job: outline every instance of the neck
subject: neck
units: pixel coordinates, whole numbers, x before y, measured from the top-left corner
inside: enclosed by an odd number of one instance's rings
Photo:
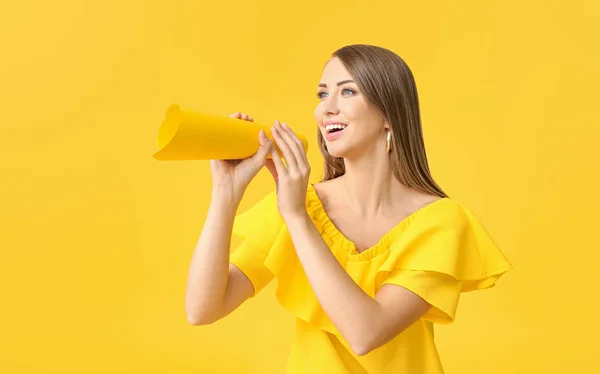
[[[341,177],[341,187],[346,197],[347,203],[350,209],[363,218],[368,219],[377,216],[393,216],[397,206],[401,201],[401,197],[406,195],[409,189],[398,181],[394,176],[388,153],[382,152],[367,152],[356,158],[345,158],[345,174]]]

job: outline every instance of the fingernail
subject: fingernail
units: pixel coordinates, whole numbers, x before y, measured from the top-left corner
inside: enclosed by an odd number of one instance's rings
[[[288,127],[286,123],[284,121],[282,124],[284,128],[287,128]]]

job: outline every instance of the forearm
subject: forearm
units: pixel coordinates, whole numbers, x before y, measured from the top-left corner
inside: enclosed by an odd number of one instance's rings
[[[193,254],[189,270],[186,289],[186,310],[190,323],[196,323],[211,320],[218,311],[223,301],[227,285],[231,234],[235,215],[239,202],[218,192],[214,191],[202,231]]]
[[[356,352],[360,352],[368,344],[367,340],[374,335],[375,326],[372,321],[377,321],[377,317],[380,312],[379,304],[361,289],[347,273],[331,252],[308,216],[291,219],[286,222],[299,259],[320,304],[337,329]]]

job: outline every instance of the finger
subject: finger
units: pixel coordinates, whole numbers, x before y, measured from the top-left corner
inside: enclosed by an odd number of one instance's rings
[[[267,159],[265,165],[271,174],[276,184],[278,184],[278,175],[276,167],[273,160],[271,159]]]
[[[275,168],[275,170],[278,176],[281,175],[285,175],[287,172],[286,168],[278,153],[275,149],[275,147],[272,147],[270,151],[271,155],[271,158]]]
[[[232,113],[228,115],[229,117],[234,118],[240,118],[241,113],[239,112],[234,112],[236,113]]]
[[[304,149],[304,145],[302,142],[291,128],[285,123],[283,123],[285,129],[290,131],[288,132],[293,135],[292,136],[296,143]]]
[[[265,164],[268,155],[272,146],[272,142],[270,142],[262,130],[259,133],[259,142],[260,146],[257,152],[253,155],[247,159],[253,165],[256,170],[260,170]]]
[[[243,113],[241,113],[241,119],[244,120],[248,120],[248,116],[249,117],[247,114]]]
[[[260,130],[259,135],[258,135],[260,147],[254,157],[262,161],[263,165],[272,145],[272,143],[266,136],[266,135],[263,130]]]
[[[293,153],[291,150],[287,140],[284,138],[284,134],[287,138],[288,135],[284,132],[279,123],[279,121],[275,121],[276,125],[272,127],[272,132],[278,146],[282,152],[288,169],[294,173],[298,171],[297,162]]]
[[[302,164],[308,165],[308,161],[306,155],[303,145],[300,139],[296,135],[293,131],[286,123],[282,123],[283,130],[288,136],[291,140],[290,147],[295,156],[299,166]]]
[[[278,129],[278,133],[284,140],[290,152],[293,156],[293,165],[290,166],[291,171],[300,171],[300,164],[299,164],[302,160],[302,156],[299,151],[291,133],[291,131],[288,127],[287,131],[283,123],[279,123]],[[287,163],[287,157],[286,160]]]

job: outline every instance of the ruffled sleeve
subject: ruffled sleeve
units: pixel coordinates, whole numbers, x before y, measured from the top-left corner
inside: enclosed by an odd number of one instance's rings
[[[410,226],[391,246],[390,255],[377,271],[375,282],[376,289],[385,284],[395,284],[411,290],[433,306],[423,318],[438,323],[450,323],[454,321],[459,299],[461,293],[493,287],[502,274],[510,270],[512,266],[479,220],[469,209],[459,202],[448,199],[442,209],[433,212],[429,215],[413,222]]]
[[[274,277],[273,273],[266,267],[264,263],[279,233],[284,222],[279,213],[277,206],[277,196],[275,190],[264,197],[257,203],[253,206],[235,217],[233,228],[233,234],[243,239],[243,243],[230,254],[230,262],[240,269],[250,280],[254,288],[253,297],[259,293]]]

